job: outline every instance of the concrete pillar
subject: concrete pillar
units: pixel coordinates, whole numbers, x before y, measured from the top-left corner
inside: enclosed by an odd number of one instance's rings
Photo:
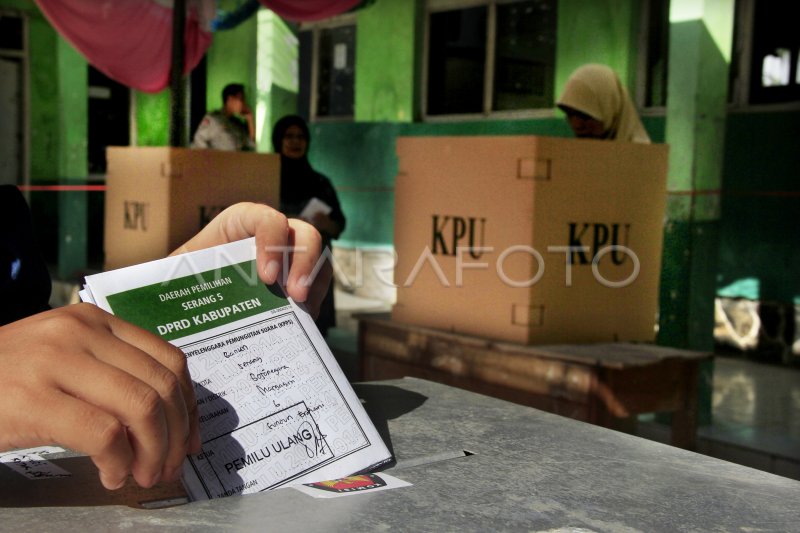
[[[58,159],[58,181],[64,185],[85,185],[87,177],[88,85],[88,67],[85,59],[68,43],[59,36],[56,42],[56,54],[55,74],[57,78],[57,92],[51,96],[57,101],[57,123],[51,126],[56,129],[58,153],[52,155]],[[87,192],[81,191],[58,192],[58,278],[66,280],[75,279],[85,270],[87,263],[87,230],[88,209]]]
[[[257,134],[257,148],[259,152],[272,152],[271,132],[275,122],[284,115],[297,113],[298,104],[297,95],[299,89],[298,66],[298,39],[288,25],[275,13],[266,9],[262,9],[257,12],[256,89],[254,99]]]
[[[729,70],[734,24],[734,0],[672,0],[670,4],[670,38],[666,134],[666,141],[670,146],[667,215],[665,234],[661,297],[659,344],[690,349],[709,350],[713,348],[714,302],[715,297],[721,189]],[[700,396],[700,423],[710,422],[710,395],[713,367],[710,363],[701,373]]]

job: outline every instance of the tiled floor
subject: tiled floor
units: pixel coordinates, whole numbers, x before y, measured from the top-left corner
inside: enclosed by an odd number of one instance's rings
[[[714,427],[740,442],[758,442],[778,453],[794,454],[800,457],[800,369],[755,362],[744,359],[718,356],[715,360],[714,382],[712,399],[713,403]],[[795,447],[787,447],[788,441],[794,442]]]
[[[800,369],[791,367],[762,363],[741,358],[718,356],[715,360],[714,382],[712,396],[712,425],[698,429],[703,453],[788,477],[800,480]]]
[[[698,429],[698,452],[732,462],[791,478],[800,480],[800,368],[761,363],[744,358],[720,355],[715,358],[712,397],[712,424]],[[338,292],[336,298],[338,327],[331,331],[329,341],[347,377],[357,376],[358,357],[356,340],[357,322],[350,316],[355,312],[385,311],[389,308],[377,302]],[[668,443],[669,433],[667,426],[653,421],[653,417],[642,417],[636,431],[639,436]]]
[[[698,428],[698,452],[721,459],[791,478],[800,480],[800,369],[791,367],[762,363],[744,358],[718,355],[714,361],[714,374],[712,394],[712,424]],[[669,435],[666,427],[642,417],[636,432],[640,436],[667,443]]]

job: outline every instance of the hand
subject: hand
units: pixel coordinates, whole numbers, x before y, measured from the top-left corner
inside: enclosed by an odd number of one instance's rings
[[[185,456],[201,450],[196,402],[184,355],[180,350],[155,335],[113,316],[90,304],[77,304],[46,312],[0,327],[0,390],[4,391],[0,409],[0,450],[57,444],[89,455],[98,469],[101,482],[108,489],[121,488],[130,474],[141,487],[149,487],[161,481],[178,479]]]
[[[240,115],[247,121],[248,135],[251,141],[255,141],[255,127],[254,118],[251,110],[246,102],[242,101],[242,107],[240,113]]]
[[[309,222],[321,233],[330,236],[330,238],[337,238],[341,233],[341,227],[338,222],[333,219],[328,215],[318,211]]]
[[[242,101],[242,105],[240,113],[243,116],[252,115],[252,112],[248,104],[244,101]]]
[[[257,249],[257,267],[260,279],[268,285],[279,281],[288,295],[298,302],[304,302],[312,316],[316,316],[332,277],[332,268],[329,261],[323,261],[318,272],[314,272],[320,258],[322,242],[319,232],[311,225],[298,219],[288,219],[280,212],[263,204],[249,203],[239,203],[225,209],[195,236],[171,255],[199,250],[255,236]],[[288,267],[288,273],[284,268],[284,262]]]

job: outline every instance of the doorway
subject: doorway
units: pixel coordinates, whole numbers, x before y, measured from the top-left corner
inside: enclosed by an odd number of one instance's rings
[[[26,183],[24,118],[25,114],[25,76],[24,19],[16,15],[0,12],[0,118],[0,184],[22,185]]]

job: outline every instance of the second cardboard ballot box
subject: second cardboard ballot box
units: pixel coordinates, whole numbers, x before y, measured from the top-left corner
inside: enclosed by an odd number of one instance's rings
[[[398,257],[394,275],[398,298],[391,315],[395,321],[526,344],[620,341],[653,341],[655,336],[666,195],[667,146],[530,136],[498,136],[490,137],[407,137],[398,139],[399,172],[396,181],[395,249]]]
[[[280,157],[276,154],[267,154],[165,147],[108,147],[107,152],[108,168],[106,185],[104,250],[105,254],[104,269],[109,270],[161,258],[166,256],[195,234],[223,209],[237,202],[246,201],[265,203],[278,209],[280,190]]]

